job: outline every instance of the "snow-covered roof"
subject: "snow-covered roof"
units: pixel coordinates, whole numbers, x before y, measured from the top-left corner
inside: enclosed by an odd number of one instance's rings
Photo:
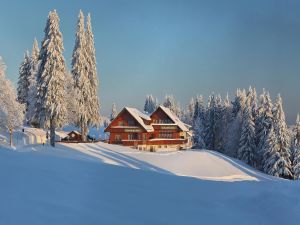
[[[151,120],[150,116],[147,115],[141,112],[135,108],[125,107],[125,108],[136,120],[144,129],[148,132],[154,131],[153,127],[150,125],[146,125],[143,120],[143,119],[146,120],[151,121]]]
[[[186,132],[189,131],[189,130],[185,124],[172,112],[171,111],[170,109],[163,106],[159,106],[159,108],[161,108],[169,117],[181,130]]]

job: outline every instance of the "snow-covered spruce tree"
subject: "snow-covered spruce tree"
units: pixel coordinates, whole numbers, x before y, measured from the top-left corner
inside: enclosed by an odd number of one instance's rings
[[[248,99],[246,103],[246,107],[244,109],[243,115],[243,119],[241,135],[238,152],[238,159],[239,159],[252,166],[255,166],[255,154],[256,149],[255,140],[255,124],[253,119],[251,103],[251,99]]]
[[[24,112],[24,104],[20,104],[17,100],[17,94],[11,82],[5,78],[5,68],[6,68],[1,56],[0,57],[0,127],[6,129],[8,129],[10,134],[10,144],[12,147],[12,140],[13,130],[18,127],[22,126],[24,117],[23,110]]]
[[[205,149],[206,147],[204,139],[205,135],[205,115],[206,111],[203,98],[200,94],[200,96],[197,96],[196,100],[194,100],[194,107],[193,120],[192,125],[194,134],[193,137],[193,143],[195,148],[201,149]]]
[[[154,112],[157,109],[158,105],[157,107],[157,103],[156,101],[152,95],[147,95],[146,98],[144,108],[144,112],[148,114],[150,114]]]
[[[229,156],[237,158],[237,151],[239,147],[239,145],[241,134],[242,123],[243,113],[245,106],[246,98],[246,94],[245,90],[243,90],[237,89],[234,101],[232,102],[231,111],[231,115],[229,121],[227,133],[226,138],[226,142],[224,146],[224,152]]]
[[[231,116],[232,110],[232,105],[229,98],[229,95],[227,94],[224,100],[223,104],[222,121],[222,130],[221,132],[223,136],[223,147],[222,151],[226,154],[228,150],[227,148],[227,144],[229,140],[230,136],[229,135],[229,128]]]
[[[207,148],[211,150],[218,150],[220,149],[215,149],[220,147],[220,143],[218,137],[220,136],[219,134],[220,122],[222,117],[221,114],[221,98],[212,94],[208,99],[208,104],[206,112],[205,125],[205,138],[204,136],[205,143]]]
[[[277,97],[273,110],[274,124],[274,130],[277,140],[279,147],[280,160],[278,164],[279,168],[278,169],[278,175],[281,177],[287,178],[291,178],[292,176],[291,170],[290,151],[290,138],[288,129],[286,123],[285,119],[285,115],[282,104],[282,99],[280,95],[278,95],[278,99]]]
[[[28,50],[24,55],[24,59],[19,68],[19,74],[17,92],[17,99],[21,104],[25,104],[27,107],[28,101],[29,84],[29,80],[31,69],[31,61]]]
[[[273,105],[272,101],[268,92],[263,91],[263,92],[260,97],[260,104],[258,110],[256,124],[255,126],[256,134],[257,156],[256,163],[258,169],[262,169],[263,163],[262,164],[262,159],[264,155],[265,147],[264,148],[266,140],[267,142],[267,137],[270,130],[273,125],[273,112],[272,114]]]
[[[117,108],[115,103],[113,103],[112,106],[112,110],[110,116],[110,121],[112,121],[116,118],[118,113],[117,112]]]
[[[90,102],[93,94],[92,91],[91,84],[89,80],[87,52],[86,45],[86,38],[84,26],[84,16],[81,9],[79,13],[76,35],[75,46],[73,51],[72,62],[72,72],[74,79],[75,90],[77,99],[76,98],[77,106],[77,111],[76,115],[78,116],[76,124],[81,128],[82,141],[86,141],[88,129],[88,122],[90,118],[90,110],[91,110],[89,102]]]
[[[27,123],[32,125],[36,127],[38,125],[37,121],[35,117],[35,108],[37,92],[37,76],[39,64],[39,50],[38,43],[36,39],[34,39],[34,40],[31,57],[30,71],[30,75],[28,79],[29,85],[27,104],[26,116],[25,116]]]
[[[185,122],[190,125],[193,125],[194,116],[195,112],[196,103],[197,97],[196,100],[193,98],[192,97],[187,107],[186,116]]]
[[[179,103],[177,103],[173,95],[166,95],[165,98],[165,100],[163,104],[164,107],[168,108],[176,115],[180,118],[181,118],[182,114],[181,109]]]
[[[94,42],[94,37],[92,29],[90,12],[87,17],[86,32],[85,34],[86,38],[86,43],[87,61],[88,69],[87,67],[88,76],[90,84],[90,97],[88,102],[89,115],[88,120],[88,124],[87,129],[89,126],[98,127],[99,127],[101,122],[100,109],[100,102],[98,96],[99,81],[98,80],[96,64],[96,56]],[[89,131],[84,132],[87,134],[88,132]]]
[[[66,70],[65,61],[62,53],[64,49],[62,35],[59,29],[59,19],[56,10],[49,12],[48,18],[44,32],[45,32],[45,36],[42,42],[39,59],[40,59],[40,64],[37,79],[37,87],[36,118],[38,118],[40,126],[46,128],[50,128],[50,142],[51,146],[55,147],[55,128],[62,126],[65,122],[66,113],[65,102],[66,102],[65,95],[65,78]]]
[[[216,97],[216,105],[215,112],[216,110],[214,121],[215,119],[215,143],[214,145],[216,150],[223,152],[224,148],[224,135],[222,131],[223,125],[223,118],[224,108],[222,99],[220,94],[219,93]]]
[[[257,115],[258,111],[257,113],[258,108],[257,101],[257,93],[255,88],[252,88],[250,85],[249,90],[247,95],[247,99],[249,98],[251,108],[252,112],[252,116],[254,121],[255,122],[257,118]]]
[[[296,180],[300,179],[300,120],[299,113],[297,116],[296,125],[294,129],[293,135],[292,146],[292,171],[294,179]]]
[[[77,102],[75,101],[66,101],[66,112],[67,110],[66,117],[66,123],[69,124],[76,125],[77,120],[78,116],[77,115],[78,111],[77,110]],[[74,84],[74,80],[72,75],[71,72],[67,71],[65,77],[66,80],[65,85],[65,91],[66,89],[65,99],[77,99],[76,95],[78,94],[75,91]]]

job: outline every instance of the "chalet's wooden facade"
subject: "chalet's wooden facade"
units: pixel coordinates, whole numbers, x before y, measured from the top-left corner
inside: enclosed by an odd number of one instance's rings
[[[183,123],[167,108],[161,106],[149,116],[133,108],[125,107],[104,131],[110,133],[109,143],[114,144],[119,144],[137,148],[141,150],[148,150],[153,151],[162,148],[187,149],[191,147],[191,134],[187,125]]]

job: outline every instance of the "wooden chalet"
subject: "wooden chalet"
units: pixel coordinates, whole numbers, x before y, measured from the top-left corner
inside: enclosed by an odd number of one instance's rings
[[[157,110],[150,115],[147,115],[134,108],[125,107],[104,131],[110,133],[109,142],[111,144],[118,144],[137,148],[143,150],[156,151],[154,150],[164,148],[185,149],[191,148],[192,145],[191,140],[191,133],[189,130],[188,125],[185,124],[167,108],[160,105]]]

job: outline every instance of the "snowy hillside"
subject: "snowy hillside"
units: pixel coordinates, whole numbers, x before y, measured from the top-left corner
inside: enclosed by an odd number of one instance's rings
[[[300,217],[300,198],[299,194],[300,183],[270,178],[255,171],[240,163],[213,152],[203,151],[176,152],[170,153],[165,152],[159,153],[138,152],[132,149],[100,143],[96,144],[60,145],[55,149],[38,145],[21,147],[14,151],[0,148],[0,224],[79,224],[126,224],[131,225],[150,224],[162,225],[170,224],[298,224]],[[182,175],[198,177],[194,178],[174,175]],[[225,182],[220,180],[237,181],[235,182]]]

